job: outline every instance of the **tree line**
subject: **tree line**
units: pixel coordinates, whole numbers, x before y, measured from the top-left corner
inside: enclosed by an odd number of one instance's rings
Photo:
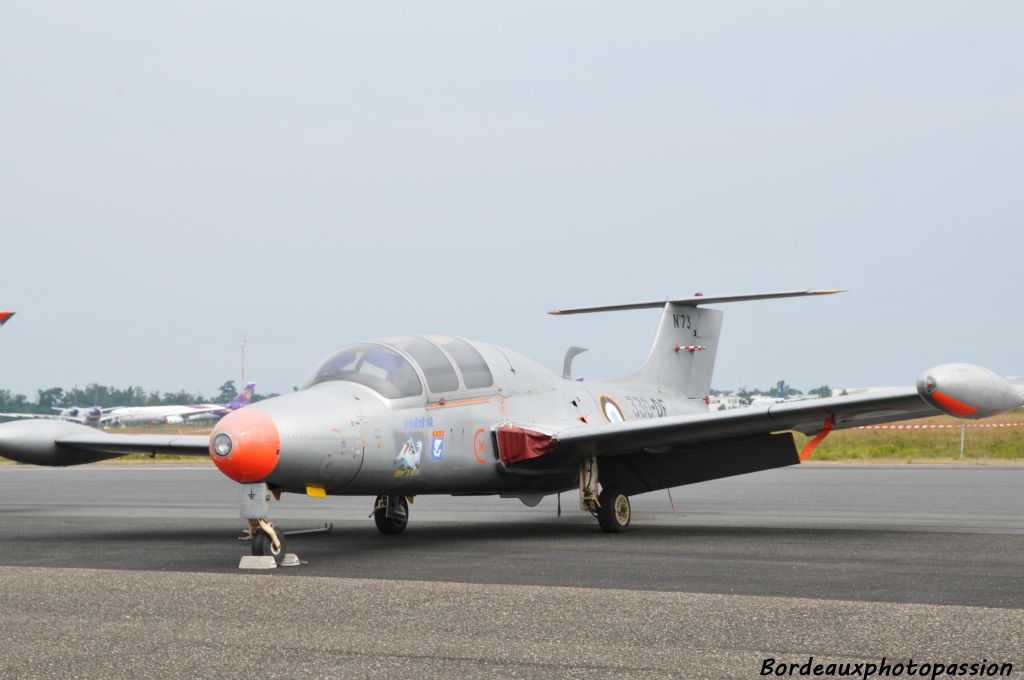
[[[81,388],[75,387],[69,389],[58,387],[37,390],[34,401],[24,394],[14,394],[10,390],[0,389],[0,411],[26,413],[41,413],[52,414],[55,409],[69,408],[74,406],[85,407],[96,405],[106,408],[122,406],[153,406],[179,404],[214,403],[226,403],[234,399],[238,393],[235,380],[226,380],[215,395],[209,396],[184,390],[166,392],[148,391],[139,386],[121,388],[93,383]],[[252,401],[257,401],[278,395],[274,394],[263,395],[256,393]]]
[[[743,386],[738,390],[732,391],[711,389],[712,396],[721,396],[727,394],[733,394],[748,404],[756,396],[774,396],[778,390],[777,385],[774,385],[769,388],[763,389],[749,389]],[[783,391],[784,398],[788,399],[796,397],[808,397],[815,396],[824,398],[832,396],[832,388],[828,385],[823,385],[803,392],[784,382]]]
[[[69,408],[74,406],[85,407],[97,404],[105,408],[124,406],[149,406],[206,403],[228,403],[238,395],[235,380],[227,380],[218,388],[218,392],[211,396],[181,390],[168,392],[148,391],[139,386],[120,388],[93,383],[81,388],[76,387],[68,389],[57,387],[37,390],[34,402],[23,394],[15,394],[8,390],[0,389],[0,411],[24,413],[53,413],[55,409]],[[784,388],[784,397],[789,398],[796,396],[831,396],[831,388],[826,385],[809,390],[805,393],[786,384]],[[747,403],[756,395],[775,395],[777,387],[773,386],[763,390],[741,388],[733,393]],[[256,393],[252,401],[258,401],[279,395],[276,393],[262,394]],[[716,397],[730,392],[712,389],[710,393]]]

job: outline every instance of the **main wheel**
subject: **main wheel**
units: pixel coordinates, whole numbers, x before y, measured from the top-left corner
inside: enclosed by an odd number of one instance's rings
[[[272,556],[278,564],[283,560],[285,552],[285,540],[282,532],[275,527],[275,532],[277,535],[280,545],[279,549],[275,551],[270,536],[265,532],[261,530],[257,530],[254,535],[252,541],[252,553],[256,556]]]
[[[597,513],[597,517],[602,530],[607,533],[618,533],[626,530],[630,522],[631,513],[630,502],[628,496],[614,489],[602,489],[598,500],[600,506]]]
[[[409,512],[407,500],[405,496],[399,496],[399,508],[392,508],[392,517],[387,516],[387,508],[385,504],[378,503],[374,505],[385,505],[385,507],[377,507],[374,511],[373,515],[376,526],[380,533],[387,535],[394,535],[402,533],[405,529],[407,525]]]

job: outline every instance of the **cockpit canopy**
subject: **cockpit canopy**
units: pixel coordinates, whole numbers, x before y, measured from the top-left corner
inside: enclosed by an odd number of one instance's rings
[[[304,387],[309,387],[326,381],[347,381],[361,384],[376,391],[386,398],[392,399],[419,395],[423,393],[422,383],[411,363],[403,355],[388,347],[370,343],[361,343],[343,348],[324,361]]]
[[[398,336],[345,347],[326,359],[306,382],[304,388],[328,381],[348,381],[363,385],[390,399],[419,396],[423,394],[423,377],[430,393],[438,394],[468,389],[486,388],[493,385],[493,377],[487,363],[476,349],[464,340],[449,336]]]

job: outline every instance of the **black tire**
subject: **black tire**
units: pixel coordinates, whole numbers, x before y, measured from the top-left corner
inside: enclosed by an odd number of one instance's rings
[[[597,513],[597,519],[602,530],[606,533],[620,533],[626,530],[630,524],[631,514],[630,502],[628,496],[613,489],[603,489],[600,494],[598,499],[600,507]]]
[[[408,504],[407,500],[405,496],[399,496],[400,504],[405,516],[402,518],[389,518],[386,513],[386,508],[382,507],[374,510],[373,516],[377,528],[379,532],[385,535],[394,535],[401,534],[407,526],[409,513]]]
[[[253,536],[252,545],[252,554],[255,556],[272,556],[277,563],[281,563],[285,554],[285,540],[282,532],[275,526],[275,532],[277,535],[280,545],[280,550],[274,551],[272,542],[268,534],[261,530],[257,530]]]

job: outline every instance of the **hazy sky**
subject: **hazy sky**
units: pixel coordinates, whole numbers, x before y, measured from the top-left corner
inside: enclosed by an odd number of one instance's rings
[[[1002,374],[1024,374],[1020,285],[1024,247],[1024,5],[1018,2],[407,2],[75,2],[0,3],[0,305],[19,314],[0,331],[0,387],[30,394],[42,387],[99,383],[209,392],[239,373],[238,340],[247,334],[247,371],[262,392],[290,390],[322,357],[345,343],[403,332],[446,332],[512,347],[558,371],[567,345],[591,347],[575,364],[582,375],[607,378],[634,370],[649,349],[660,312],[646,311],[557,318],[548,309],[689,295],[816,287],[850,288],[840,297],[727,305],[715,382],[718,387],[766,386],[783,377],[796,386],[912,384],[920,370],[947,361],[979,362]]]

